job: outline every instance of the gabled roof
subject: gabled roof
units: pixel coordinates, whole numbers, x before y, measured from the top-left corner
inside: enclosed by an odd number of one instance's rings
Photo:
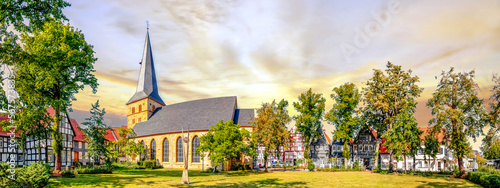
[[[230,120],[235,121],[235,112],[238,112],[236,124],[240,123],[240,126],[249,126],[249,122],[254,116],[254,109],[240,109],[237,111],[236,96],[231,96],[229,97],[222,97],[196,100],[173,104],[161,107],[154,111],[148,120],[135,124],[133,129],[137,135],[137,137],[149,135],[176,132],[187,131],[188,129],[192,131],[199,130],[209,130],[213,125],[221,120],[225,122]]]
[[[323,131],[325,137],[329,145],[333,144],[332,143],[331,139],[329,137],[326,133],[327,132]]]
[[[429,133],[430,129],[430,127],[422,127],[417,129],[424,131],[420,136],[421,143],[422,142],[423,142],[425,138]],[[445,129],[443,128],[441,132],[437,134],[439,143],[442,143],[444,139],[445,133]]]
[[[153,58],[151,46],[149,36],[149,29],[147,32],[145,43],[144,50],[141,63],[141,67],[137,86],[136,93],[132,97],[126,104],[129,104],[138,100],[146,98],[150,98],[164,105],[165,104],[159,95],[158,90],[156,77]]]
[[[10,133],[9,135],[10,131],[3,131],[3,130],[0,126],[0,136],[6,137],[10,137],[11,134]],[[4,116],[0,116],[0,122],[5,121],[9,121],[8,115],[2,115]],[[19,131],[15,133],[15,137],[18,137],[19,135]]]
[[[79,129],[80,127],[78,123],[77,123],[75,119],[71,119],[71,121],[70,122],[72,127],[74,131],[76,136],[73,137],[73,140],[76,141],[82,142],[84,141],[86,137],[83,131]]]
[[[109,142],[113,142],[117,140],[118,140],[114,134],[114,133],[113,129],[107,129],[106,131],[106,135],[104,136],[106,140],[111,141]]]

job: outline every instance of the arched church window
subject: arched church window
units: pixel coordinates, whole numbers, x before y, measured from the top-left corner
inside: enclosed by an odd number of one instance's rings
[[[141,153],[141,161],[145,160],[145,154],[143,153]],[[144,141],[142,141],[141,144],[142,144],[144,148],[146,148],[145,145]]]
[[[153,139],[151,143],[151,149],[150,147],[151,153],[151,160],[155,160],[156,158],[156,143],[154,139]]]
[[[183,162],[183,144],[182,137],[179,137],[177,140],[177,148],[176,152],[177,150],[177,155],[176,162]]]
[[[199,146],[200,144],[198,136],[196,136],[193,138],[192,145],[192,162],[195,163],[199,163],[200,161],[200,154],[196,152],[196,150]]]
[[[165,138],[163,142],[163,162],[168,162],[169,160],[169,143],[167,138]]]

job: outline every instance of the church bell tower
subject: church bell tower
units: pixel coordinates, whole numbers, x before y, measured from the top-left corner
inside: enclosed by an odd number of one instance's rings
[[[165,106],[165,104],[159,95],[158,90],[153,58],[149,35],[149,28],[148,28],[145,41],[144,50],[142,58],[140,72],[136,92],[126,104],[127,106],[127,128],[133,128],[135,124],[143,121],[147,121],[156,108],[163,106]]]

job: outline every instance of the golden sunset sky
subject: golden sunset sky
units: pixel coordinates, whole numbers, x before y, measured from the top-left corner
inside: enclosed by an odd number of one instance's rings
[[[74,102],[72,117],[80,123],[88,116],[91,105],[98,99],[107,112],[105,118],[109,126],[126,126],[126,103],[135,92],[146,32],[146,19],[150,24],[150,34],[160,95],[167,104],[205,98],[225,96],[238,96],[239,108],[258,108],[262,103],[284,98],[290,102],[289,110],[292,115],[297,115],[291,104],[296,101],[299,94],[310,88],[315,92],[322,93],[327,100],[326,112],[332,107],[333,101],[330,97],[332,89],[346,82],[354,82],[360,89],[373,73],[373,69],[384,69],[388,60],[402,66],[420,77],[420,86],[424,88],[416,114],[420,127],[428,126],[427,122],[431,117],[430,110],[424,105],[436,88],[438,81],[434,77],[453,66],[458,71],[476,70],[476,81],[480,88],[479,95],[486,100],[491,95],[492,73],[500,73],[500,1],[411,1],[407,0],[395,1],[241,1],[235,0],[217,1],[153,0],[149,1],[127,0],[102,1],[98,0],[70,0],[72,6],[63,9],[71,25],[81,30],[89,43],[93,45],[98,60],[95,64],[96,74],[100,85],[95,96],[89,88],[75,96],[79,100]],[[325,123],[325,128],[331,136],[332,126]],[[476,142],[473,149],[477,149],[480,143]]]

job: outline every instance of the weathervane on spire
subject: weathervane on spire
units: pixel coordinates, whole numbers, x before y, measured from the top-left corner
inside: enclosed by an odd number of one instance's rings
[[[146,20],[147,28],[148,31],[149,29],[149,22],[150,21]]]

